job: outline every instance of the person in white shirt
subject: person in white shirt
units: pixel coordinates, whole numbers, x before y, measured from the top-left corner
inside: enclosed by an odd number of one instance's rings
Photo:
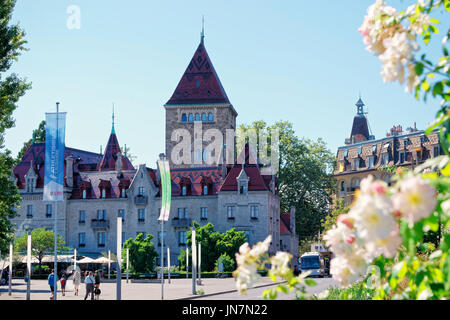
[[[91,296],[91,300],[94,300],[94,286],[95,280],[92,274],[92,271],[89,271],[89,273],[85,278],[86,290],[86,294],[84,298],[84,300],[86,300],[90,292]]]

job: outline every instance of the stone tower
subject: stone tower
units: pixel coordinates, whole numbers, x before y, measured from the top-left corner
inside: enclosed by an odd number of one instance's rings
[[[179,168],[202,167],[208,166],[205,162],[205,148],[210,142],[204,135],[205,131],[209,129],[217,129],[223,134],[223,143],[225,143],[226,129],[236,129],[236,119],[237,113],[230,102],[209,57],[205,48],[202,34],[201,41],[176,88],[172,96],[164,106],[166,111],[166,155],[169,159],[171,168]],[[174,147],[183,140],[180,137],[178,141],[172,141],[172,135],[175,129],[185,129],[190,135],[190,163],[174,164],[172,160],[172,152],[175,152]],[[194,126],[197,126],[201,125],[202,131],[194,130]]]

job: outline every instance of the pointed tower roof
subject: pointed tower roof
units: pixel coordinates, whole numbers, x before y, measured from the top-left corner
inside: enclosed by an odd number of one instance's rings
[[[180,81],[179,82],[172,96],[166,104],[168,105],[191,104],[218,103],[230,103],[228,98],[204,46],[204,35],[202,31],[201,41]]]
[[[365,142],[365,140],[369,140],[370,135],[368,125],[367,119],[364,113],[363,107],[365,106],[365,105],[360,97],[355,105],[357,106],[357,113],[354,118],[350,137],[351,137],[355,136],[357,141],[361,141],[362,138]]]
[[[116,166],[117,154],[121,152],[119,143],[113,127],[112,131],[111,133],[101,161],[99,165],[99,171],[116,171]],[[122,156],[122,170],[132,170],[135,169],[127,157]]]

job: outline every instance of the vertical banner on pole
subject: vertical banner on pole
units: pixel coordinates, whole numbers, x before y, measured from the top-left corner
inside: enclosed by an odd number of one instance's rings
[[[26,300],[30,300],[30,294],[31,276],[31,234],[28,234],[27,237],[27,287]]]
[[[192,294],[195,295],[196,293],[196,259],[197,261],[196,254],[196,233],[194,228],[192,228]]]
[[[121,300],[121,267],[122,243],[121,239],[122,240],[120,235],[122,234],[122,219],[121,217],[117,217],[117,246],[117,252],[116,250],[117,258],[117,277],[116,281],[117,283],[116,296],[116,300]]]
[[[65,132],[66,112],[59,113],[59,103],[57,103],[57,113],[46,113],[45,140],[45,157],[44,180],[43,201],[55,201],[54,234],[54,286],[55,290],[54,295],[54,300],[57,300],[57,277],[58,273],[57,268],[57,201],[64,201],[63,194],[64,166],[65,142]]]
[[[12,267],[12,263],[13,247],[12,243],[10,243],[9,263],[9,282],[8,295],[11,296],[12,292],[12,271],[13,271]]]
[[[171,179],[169,163],[163,156],[160,161],[159,159],[157,163],[159,169],[161,181],[161,206],[160,215],[158,219],[161,224],[161,252],[160,256],[161,278],[161,299],[164,299],[164,242],[164,221],[168,221],[170,213],[171,195]]]
[[[65,130],[66,112],[58,112],[56,113],[46,113],[45,139],[45,165],[44,172],[45,170],[44,182],[43,201],[63,201],[64,158],[65,146]]]

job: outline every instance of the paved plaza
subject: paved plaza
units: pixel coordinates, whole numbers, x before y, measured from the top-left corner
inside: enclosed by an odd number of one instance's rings
[[[247,296],[239,296],[236,290],[234,278],[216,279],[214,278],[202,279],[202,285],[195,287],[199,290],[203,290],[204,294],[192,295],[192,279],[172,279],[170,284],[165,279],[164,288],[164,300],[191,299],[209,299],[214,300],[218,299],[231,300],[252,300],[261,299],[261,295],[264,290],[275,284],[268,277],[264,277],[255,285],[256,289],[249,290]],[[121,300],[161,300],[161,282],[133,283],[130,281],[122,280]],[[12,295],[8,296],[8,286],[0,286],[0,300],[25,300],[27,286],[23,279],[13,279],[12,290]],[[47,280],[32,280],[31,285],[31,292],[30,296],[31,300],[49,300],[50,296],[49,286]],[[66,295],[62,296],[59,282],[57,300],[83,300],[86,292],[85,285],[82,283],[79,290],[79,295],[75,297],[73,289],[72,282],[68,281],[66,288]],[[101,291],[100,300],[116,300],[116,282],[101,282]],[[338,285],[330,278],[316,279],[317,287],[308,288],[308,292],[313,293],[318,293],[330,287]],[[292,294],[288,296],[282,295],[278,298],[293,299],[296,297]]]

